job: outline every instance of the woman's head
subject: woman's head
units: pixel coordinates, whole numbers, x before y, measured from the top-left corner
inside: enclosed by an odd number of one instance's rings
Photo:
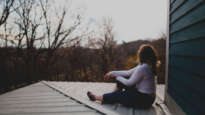
[[[158,57],[158,54],[156,50],[152,45],[148,44],[143,44],[145,45],[141,45],[139,49],[137,55],[137,59],[139,60],[137,60],[139,64],[143,64],[144,63],[148,64],[152,66],[153,73],[156,75],[156,69]]]

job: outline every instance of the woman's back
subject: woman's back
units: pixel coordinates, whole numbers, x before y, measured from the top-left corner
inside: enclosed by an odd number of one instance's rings
[[[142,73],[141,72],[142,77],[141,81],[137,84],[136,83],[136,87],[138,90],[139,91],[143,93],[150,94],[154,93],[155,91],[156,86],[155,85],[155,77],[151,70],[151,68],[147,65],[149,64],[141,64],[143,65],[139,65]],[[137,77],[136,75],[135,77]]]

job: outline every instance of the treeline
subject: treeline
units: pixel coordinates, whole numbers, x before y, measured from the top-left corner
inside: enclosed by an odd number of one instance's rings
[[[65,48],[61,48],[52,56],[52,60],[48,55],[50,50],[46,49],[35,49],[30,53],[41,52],[45,52],[40,55],[36,60],[35,57],[28,57],[31,58],[28,63],[25,59],[26,50],[14,48],[15,47],[0,48],[0,63],[1,61],[0,70],[1,79],[0,77],[1,85],[1,92],[6,91],[12,88],[18,87],[20,85],[24,84],[28,84],[42,80],[68,81],[87,81],[100,82],[104,81],[103,77],[106,72],[113,70],[119,70],[128,69],[136,65],[136,61],[135,59],[136,53],[140,45],[146,43],[150,43],[154,45],[157,49],[159,53],[159,58],[161,62],[161,65],[158,72],[158,82],[164,83],[165,76],[165,40],[166,39],[162,38],[157,40],[151,41],[147,41],[139,40],[134,42],[124,43],[120,45],[114,45],[111,49],[105,48],[106,49],[101,48],[97,49],[83,47],[79,45],[74,46]],[[129,58],[134,58],[134,60],[130,61]]]

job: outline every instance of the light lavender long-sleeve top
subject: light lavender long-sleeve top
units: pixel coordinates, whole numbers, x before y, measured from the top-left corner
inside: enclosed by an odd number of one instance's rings
[[[156,88],[155,83],[155,79],[154,75],[151,70],[149,66],[146,64],[141,64],[143,65],[139,65],[129,70],[119,71],[112,71],[108,73],[112,76],[110,77],[115,77],[116,79],[117,80],[124,84],[125,85],[129,87],[130,86],[136,85],[136,89],[137,88],[139,92],[143,93],[150,94],[154,93]],[[126,79],[127,78],[129,79]]]

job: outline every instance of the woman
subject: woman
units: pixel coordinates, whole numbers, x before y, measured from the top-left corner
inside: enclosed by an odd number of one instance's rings
[[[116,91],[99,96],[95,95],[90,92],[87,93],[88,96],[90,100],[95,101],[100,101],[103,103],[119,103],[123,105],[128,106],[143,108],[147,108],[151,107],[154,101],[156,96],[155,93],[156,91],[155,80],[157,65],[157,53],[154,47],[148,44],[145,44],[140,47],[137,54],[137,58],[138,66],[135,67],[129,70],[123,71],[112,71],[108,73],[104,76],[104,79],[107,80],[111,78],[115,78],[117,83],[115,90]]]

